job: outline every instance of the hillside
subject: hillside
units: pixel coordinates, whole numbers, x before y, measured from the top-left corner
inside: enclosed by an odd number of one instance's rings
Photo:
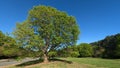
[[[108,36],[104,39],[96,42],[90,43],[94,48],[95,53],[96,51],[96,56],[100,56],[107,58],[120,58],[120,33],[114,35]],[[98,53],[99,51],[99,54]],[[98,54],[98,55],[97,55],[97,54]]]

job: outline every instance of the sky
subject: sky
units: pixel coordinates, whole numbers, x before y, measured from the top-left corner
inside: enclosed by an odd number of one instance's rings
[[[58,9],[58,10],[67,12],[70,15],[75,17],[81,33],[80,32],[79,38],[77,42],[78,44],[81,43],[89,43],[103,39],[107,36],[109,35],[113,35],[119,33],[120,33],[120,0],[0,0],[0,31],[2,31],[4,33],[10,33],[14,31],[17,22],[22,22],[26,20],[28,15],[28,11],[34,6],[42,5],[51,6]]]

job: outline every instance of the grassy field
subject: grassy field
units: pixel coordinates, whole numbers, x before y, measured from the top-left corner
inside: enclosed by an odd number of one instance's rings
[[[112,68],[120,68],[120,59],[107,59],[93,58],[67,58],[66,60],[72,61],[75,62],[82,64],[87,64],[94,65],[98,67]]]
[[[31,65],[31,62],[28,62],[21,65],[15,66],[15,65],[0,67],[1,68],[120,68],[120,59],[110,60],[112,59],[106,59],[92,58],[61,58],[59,59],[50,61],[49,63],[39,63],[33,64],[33,61]]]

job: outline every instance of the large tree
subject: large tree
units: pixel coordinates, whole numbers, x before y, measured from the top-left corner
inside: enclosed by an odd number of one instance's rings
[[[17,42],[21,44],[21,46],[25,45],[24,47],[30,48],[31,51],[31,49],[34,50],[41,52],[42,52],[44,58],[44,62],[48,62],[48,54],[50,51],[54,51],[60,48],[65,47],[69,45],[73,45],[77,42],[76,41],[78,38],[79,32],[80,34],[79,28],[74,17],[69,15],[66,13],[62,11],[60,11],[52,7],[48,6],[36,6],[34,7],[29,12],[28,18],[25,22],[18,24],[17,23],[17,27],[14,33],[15,36],[18,41]]]

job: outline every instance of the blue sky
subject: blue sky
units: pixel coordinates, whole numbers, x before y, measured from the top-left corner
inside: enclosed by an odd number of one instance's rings
[[[108,35],[112,35],[115,34],[120,33],[120,0],[0,0],[0,30],[5,33],[7,32],[10,33],[15,29],[16,22],[22,22],[26,19],[28,15],[28,11],[34,6],[41,5],[48,5],[57,8],[58,10],[65,11],[70,15],[75,16],[78,24],[80,28],[81,33],[79,37],[78,43],[88,42],[86,43],[88,43],[100,40],[104,38]]]

